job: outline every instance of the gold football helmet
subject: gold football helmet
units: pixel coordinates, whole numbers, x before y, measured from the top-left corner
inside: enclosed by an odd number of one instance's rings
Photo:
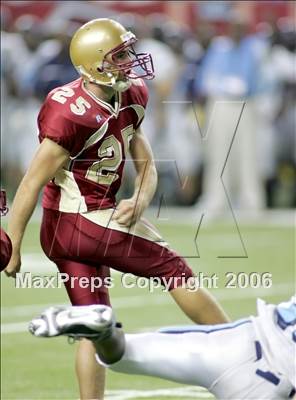
[[[133,46],[137,39],[135,35],[131,32],[126,30],[122,25],[115,21],[107,18],[102,18],[89,21],[78,29],[71,40],[70,49],[70,55],[72,63],[81,76],[88,80],[97,84],[109,86],[114,86],[119,76],[124,76],[124,79],[135,79],[140,77],[150,79],[154,78],[154,69],[151,55],[146,53],[136,53]]]

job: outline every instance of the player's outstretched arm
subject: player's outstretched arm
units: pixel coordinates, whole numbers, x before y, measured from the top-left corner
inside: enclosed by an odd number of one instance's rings
[[[44,139],[40,145],[33,159],[29,168],[21,182],[14,199],[10,213],[8,228],[8,233],[12,243],[13,249],[11,260],[5,270],[6,274],[9,276],[15,277],[21,266],[21,257],[20,255],[21,245],[26,226],[36,206],[39,194],[44,185],[54,177],[57,171],[69,158],[69,153],[63,148],[49,139]]]
[[[147,139],[140,128],[136,132],[130,144],[130,152],[136,169],[137,175],[135,181],[135,187],[133,195],[130,199],[125,199],[120,202],[117,207],[117,210],[114,214],[114,218],[118,223],[129,226],[130,225],[138,220],[148,206],[154,195],[157,185],[157,173],[151,147]]]

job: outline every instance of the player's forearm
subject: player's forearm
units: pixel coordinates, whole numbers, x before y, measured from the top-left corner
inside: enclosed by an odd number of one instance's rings
[[[17,191],[12,207],[8,228],[8,232],[11,238],[13,246],[15,252],[19,251],[26,226],[36,206],[39,194],[42,188],[54,177],[56,173],[69,159],[69,152],[51,140],[46,138],[41,143],[32,161],[30,166]]]
[[[25,177],[22,181],[16,193],[10,213],[10,216],[8,226],[8,233],[11,239],[13,245],[14,251],[19,251],[20,249],[24,233],[28,222],[36,206],[40,189],[33,185],[28,182]]]
[[[146,207],[149,205],[155,193],[157,185],[157,172],[154,164],[150,163],[146,163],[140,171],[139,171],[135,180],[135,188],[134,192],[133,197],[137,202],[142,204]]]

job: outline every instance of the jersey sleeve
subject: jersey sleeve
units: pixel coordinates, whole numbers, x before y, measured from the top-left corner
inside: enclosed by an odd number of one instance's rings
[[[12,252],[12,245],[10,239],[4,230],[0,228],[0,245],[1,243],[0,250],[0,271],[2,271],[8,264],[10,260]]]
[[[144,109],[144,113],[142,117],[139,120],[137,124],[136,129],[138,129],[141,125],[144,119],[147,106],[149,98],[149,94],[148,89],[146,84],[142,79],[143,85],[142,87],[141,85],[140,96],[141,94],[140,102]]]
[[[142,84],[140,92],[141,98],[141,102],[144,108],[146,109],[149,98],[149,95],[148,88],[145,82],[142,79]]]
[[[143,79],[137,78],[139,79],[134,80],[132,85],[128,92],[127,98],[127,102],[130,106],[134,108],[137,114],[138,118],[137,122],[135,125],[135,129],[138,129],[143,121],[144,120],[145,112],[147,105],[149,97],[149,94],[148,89]]]
[[[51,101],[47,99],[43,105],[39,113],[38,118],[39,140],[41,143],[44,138],[48,138],[55,142],[62,147],[68,151],[71,155],[78,151],[77,146],[78,128],[79,130],[78,124],[73,121],[63,114],[60,109],[54,106]]]

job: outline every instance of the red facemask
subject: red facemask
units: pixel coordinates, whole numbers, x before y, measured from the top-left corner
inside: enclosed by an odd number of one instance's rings
[[[117,47],[106,54],[103,61],[101,72],[123,72],[125,76],[131,79],[144,78],[149,80],[154,78],[154,70],[153,61],[151,55],[147,53],[136,53],[133,45],[137,40],[134,36],[132,38],[126,41]],[[128,51],[128,55],[131,61],[120,63],[116,60],[116,56],[124,51]],[[138,69],[135,72],[134,69]]]

